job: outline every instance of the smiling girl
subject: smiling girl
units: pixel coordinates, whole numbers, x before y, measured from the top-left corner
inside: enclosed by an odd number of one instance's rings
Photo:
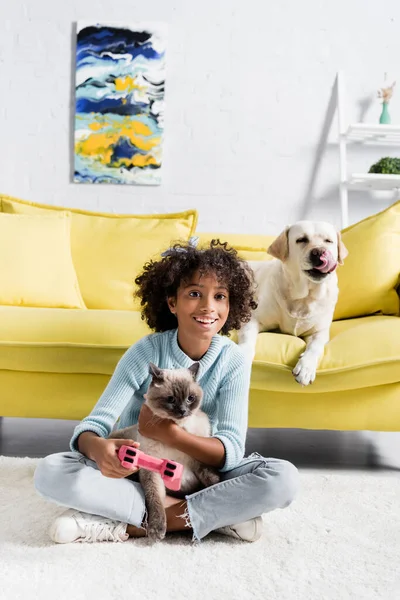
[[[244,459],[244,448],[247,429],[248,399],[251,367],[238,346],[226,336],[249,321],[254,304],[252,273],[236,251],[218,240],[213,240],[208,248],[198,249],[189,244],[178,244],[164,253],[160,260],[148,262],[136,280],[143,318],[155,333],[148,335],[128,349],[119,362],[108,385],[90,414],[74,429],[69,451],[48,456],[39,463],[35,473],[35,486],[41,496],[70,508],[52,523],[49,534],[57,543],[107,541],[123,542],[129,538],[146,536],[147,521],[144,494],[134,471],[121,466],[117,453],[122,444],[137,445],[134,441],[108,438],[114,427],[123,428],[138,423],[141,434],[175,448],[197,460],[220,470],[222,482],[187,496],[184,501],[166,496],[167,531],[190,531],[197,542],[213,531],[247,541],[256,541],[262,534],[262,514],[290,504],[296,492],[298,478],[297,469],[287,461],[253,455]],[[190,434],[170,420],[153,420],[151,411],[143,402],[150,381],[149,362],[163,369],[188,368],[196,361],[200,364],[197,380],[204,393],[202,409],[210,419],[213,435],[207,438]]]

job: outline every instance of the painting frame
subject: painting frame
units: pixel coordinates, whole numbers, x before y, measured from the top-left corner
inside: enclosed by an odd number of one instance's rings
[[[104,183],[146,185],[161,185],[162,155],[164,136],[165,60],[168,26],[163,23],[139,22],[135,23],[78,21],[76,32],[75,108],[74,133],[74,183]]]

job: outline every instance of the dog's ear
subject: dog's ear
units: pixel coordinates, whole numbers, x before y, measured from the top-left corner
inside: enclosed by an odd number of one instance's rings
[[[286,261],[289,255],[289,240],[288,238],[290,227],[286,227],[284,231],[279,235],[269,247],[267,251],[270,255],[274,257],[279,259],[284,262]]]
[[[348,251],[343,242],[341,238],[341,234],[338,230],[337,234],[338,254],[338,263],[343,266],[344,260],[348,255]]]

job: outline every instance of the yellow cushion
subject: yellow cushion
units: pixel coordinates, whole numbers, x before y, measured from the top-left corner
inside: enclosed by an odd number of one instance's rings
[[[150,332],[136,311],[94,310],[81,311],[61,309],[41,309],[39,319],[38,309],[2,306],[0,310],[0,370],[34,372],[112,374],[119,359],[128,347]],[[265,395],[271,392],[288,392],[298,394],[315,394],[393,384],[399,380],[400,366],[400,317],[378,315],[332,323],[331,340],[327,345],[313,385],[302,388],[294,380],[290,373],[305,345],[304,341],[293,336],[273,333],[259,333],[251,381],[251,390],[263,390]]]
[[[400,409],[399,405],[400,389],[400,382],[396,383],[349,390],[327,392],[323,393],[308,393],[300,386],[291,393],[286,393],[251,389],[249,407],[249,427],[317,429],[328,430],[355,430],[400,431]],[[41,416],[50,413],[61,412],[58,406],[54,406],[50,399],[47,408],[43,407]],[[13,372],[6,372],[12,381],[5,382],[5,386],[15,390],[17,386],[21,387],[20,381],[12,378]],[[78,417],[56,416],[52,418],[81,418],[90,412],[90,408],[85,412],[80,412]],[[13,398],[13,410],[15,411],[15,395],[10,395],[10,406]],[[32,412],[37,408],[31,404],[25,411]],[[77,390],[70,402],[75,402],[76,395],[81,392]],[[19,414],[25,416],[21,406]],[[46,394],[38,395],[41,400]],[[67,384],[73,386],[74,382]]]
[[[137,311],[95,310],[41,309],[4,306],[0,306],[0,370],[40,373],[65,373],[112,374],[119,359],[128,347],[151,332]]]
[[[11,215],[0,213],[0,305],[7,305],[40,307],[85,308],[80,292],[71,254],[70,239],[70,217],[65,214],[50,216]]]
[[[305,342],[298,337],[282,334],[267,332],[258,335],[255,357],[252,370],[251,389],[269,391],[314,394],[314,393],[347,390],[394,383],[399,381],[400,367],[400,317],[379,315],[352,319],[332,323],[329,342],[325,347],[324,355],[319,365],[316,379],[312,386],[301,388],[290,374],[305,346]],[[237,333],[231,338],[237,340]]]
[[[178,240],[187,240],[193,235],[197,221],[197,211],[191,210],[180,213],[153,215],[119,215],[103,213],[96,213],[74,209],[30,203],[2,195],[2,212],[18,214],[54,213],[54,211],[68,211],[72,217],[71,238],[72,254],[83,298],[87,308],[126,310],[138,310],[141,306],[133,297],[135,287],[134,280],[146,262],[152,258],[158,258],[161,252]]]
[[[199,239],[199,245],[207,245],[212,239],[219,239],[223,242],[227,242],[238,251],[238,254],[245,260],[263,261],[272,259],[271,255],[267,254],[267,249],[274,240],[276,236],[238,234],[208,233],[195,232]]]
[[[399,313],[399,297],[395,289],[399,282],[400,268],[400,200],[385,210],[369,217],[343,230],[342,239],[349,252],[349,256],[345,260],[344,265],[338,268],[339,290],[339,296],[334,315],[335,320],[377,313],[391,315]]]

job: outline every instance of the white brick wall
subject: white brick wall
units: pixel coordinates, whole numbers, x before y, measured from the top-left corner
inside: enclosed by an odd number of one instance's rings
[[[359,100],[369,94],[374,96],[386,70],[399,79],[399,86],[391,105],[392,118],[400,123],[400,76],[398,64],[400,9],[399,0],[338,0],[332,1],[314,0],[269,2],[264,0],[155,0],[150,3],[136,0],[120,0],[112,5],[104,0],[34,0],[2,1],[0,5],[0,110],[1,134],[0,191],[34,201],[123,213],[170,212],[195,207],[200,211],[199,229],[206,231],[276,233],[287,223],[305,217],[326,218],[339,225],[338,172],[337,146],[329,143],[319,174],[314,202],[304,200],[336,71],[345,69],[349,88],[348,114],[351,120],[358,120]],[[73,115],[73,23],[80,19],[120,21],[155,20],[169,23],[163,184],[159,187],[144,187],[70,184]],[[393,197],[373,198],[361,193],[350,198],[350,218],[352,222],[386,206]],[[357,150],[350,154],[353,170],[366,170],[379,157],[397,152],[376,149],[368,152]],[[380,113],[379,101],[374,98],[365,120],[377,121]]]

